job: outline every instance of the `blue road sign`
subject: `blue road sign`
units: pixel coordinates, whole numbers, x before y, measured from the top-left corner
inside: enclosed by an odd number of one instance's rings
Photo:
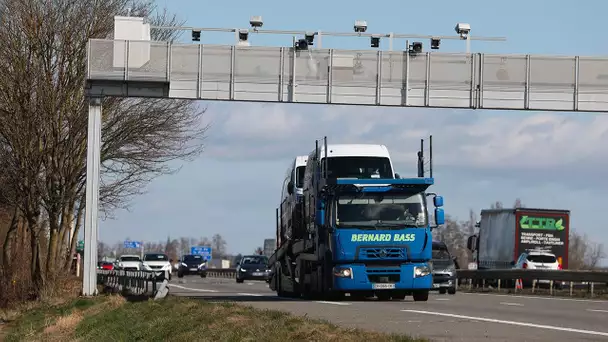
[[[124,241],[124,248],[131,248],[135,249],[137,248],[141,248],[142,243],[138,241],[130,241],[126,240],[128,241]]]
[[[212,251],[211,247],[199,246],[192,246],[190,252],[191,254],[196,255],[200,255],[204,257],[202,258],[208,261],[211,260],[212,256]]]

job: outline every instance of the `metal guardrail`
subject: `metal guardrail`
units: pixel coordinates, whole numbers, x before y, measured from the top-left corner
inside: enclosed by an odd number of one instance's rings
[[[98,283],[115,291],[131,295],[149,296],[154,298],[155,300],[165,298],[169,290],[167,286],[169,277],[168,272],[162,271],[158,272],[154,271],[135,271],[113,270],[98,270]]]
[[[207,269],[207,277],[216,278],[234,278],[236,275],[236,269],[234,268],[229,268],[225,269]]]
[[[596,286],[600,287],[604,287],[608,286],[608,272],[584,270],[579,271],[573,270],[535,270],[509,269],[501,270],[494,269],[490,270],[457,270],[457,276],[459,284],[468,283],[469,289],[472,289],[474,284],[478,287],[480,282],[483,289],[486,284],[494,284],[498,289],[512,287],[516,293],[518,289],[516,281],[531,282],[533,293],[540,281],[548,281],[550,292],[552,295],[554,290],[554,285],[558,284],[561,286],[565,285],[569,288],[570,296],[573,295],[574,288],[581,284],[587,287],[590,295],[594,296]]]

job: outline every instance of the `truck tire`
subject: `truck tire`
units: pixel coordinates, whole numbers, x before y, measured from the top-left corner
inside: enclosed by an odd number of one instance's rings
[[[183,272],[182,271],[178,271],[177,274],[178,278],[183,278],[184,276]]]
[[[456,288],[454,287],[452,287],[447,290],[447,291],[449,295],[455,295],[456,293]]]
[[[413,293],[413,298],[415,302],[422,301],[426,302],[427,300],[428,302],[429,295],[429,291],[417,291]]]
[[[245,281],[242,279],[236,278],[236,283],[242,283]]]
[[[439,294],[446,294],[447,290],[445,288],[441,288],[440,290],[439,288]]]

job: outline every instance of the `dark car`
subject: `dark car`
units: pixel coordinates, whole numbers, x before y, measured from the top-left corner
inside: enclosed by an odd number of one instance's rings
[[[180,279],[185,275],[197,274],[204,278],[206,277],[207,273],[206,262],[201,255],[184,255],[182,259],[178,260],[179,264],[179,269],[178,267],[177,274]]]
[[[236,282],[241,283],[245,280],[261,280],[268,281],[270,274],[270,270],[268,267],[268,257],[261,255],[252,255],[248,256],[244,256],[239,262],[236,266]]]
[[[433,289],[438,291],[442,294],[448,293],[451,294],[456,294],[456,270],[458,267],[456,260],[449,252],[447,245],[445,243],[437,241],[433,241],[432,246],[433,279]]]

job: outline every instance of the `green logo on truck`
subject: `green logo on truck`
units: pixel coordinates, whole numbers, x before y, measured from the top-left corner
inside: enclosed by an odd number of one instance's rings
[[[535,217],[531,216],[523,215],[519,221],[521,229],[527,229],[550,230],[561,231],[565,229],[562,218],[558,219],[546,217]]]

